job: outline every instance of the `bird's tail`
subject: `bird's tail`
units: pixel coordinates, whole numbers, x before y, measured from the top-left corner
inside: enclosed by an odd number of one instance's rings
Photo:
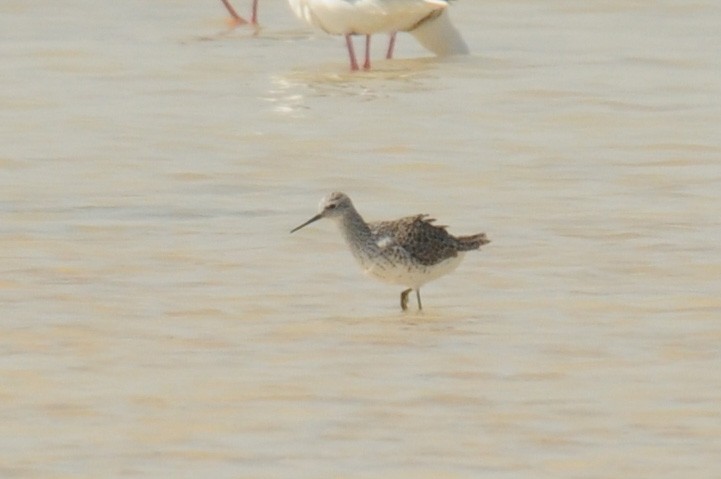
[[[458,243],[459,241],[461,251],[465,251],[479,249],[483,245],[490,243],[490,241],[484,232],[479,234],[464,236],[457,237]]]
[[[446,8],[436,17],[424,22],[410,32],[422,46],[439,56],[444,56],[468,54],[469,50],[461,34],[452,24],[449,17],[448,9]]]

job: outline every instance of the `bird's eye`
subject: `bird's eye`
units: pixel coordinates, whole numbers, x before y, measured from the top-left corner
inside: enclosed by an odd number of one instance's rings
[[[331,210],[336,208],[337,205],[335,204],[329,204],[327,207],[327,209]]]

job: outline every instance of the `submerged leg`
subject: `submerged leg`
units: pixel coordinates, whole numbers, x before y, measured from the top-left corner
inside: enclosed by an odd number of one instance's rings
[[[409,293],[413,290],[410,288],[405,290],[401,293],[400,300],[401,307],[403,311],[407,310],[408,301],[408,297]]]
[[[350,67],[351,71],[355,71],[359,70],[359,69],[355,54],[351,35],[346,33],[345,38],[350,60]]]
[[[422,310],[421,298],[420,297],[420,288],[416,289],[417,300],[418,304],[418,309],[421,310]]]
[[[396,37],[396,32],[394,32],[389,35],[389,43],[387,52],[386,57],[386,59],[392,59],[395,45]]]

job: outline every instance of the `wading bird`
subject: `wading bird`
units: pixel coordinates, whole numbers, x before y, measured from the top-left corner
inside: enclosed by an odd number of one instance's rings
[[[366,222],[357,211],[348,196],[339,192],[334,192],[323,198],[319,207],[319,213],[291,231],[292,233],[322,218],[332,219],[338,226],[353,255],[365,273],[384,282],[401,285],[407,288],[400,294],[400,305],[403,310],[407,309],[409,293],[415,290],[419,309],[422,309],[420,294],[420,287],[427,283],[451,272],[458,267],[466,251],[475,250],[490,242],[485,233],[456,237],[448,233],[445,227],[432,224],[434,220],[424,215],[409,216],[394,221]]]

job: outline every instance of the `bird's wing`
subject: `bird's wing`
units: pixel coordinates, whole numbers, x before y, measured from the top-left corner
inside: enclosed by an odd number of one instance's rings
[[[408,216],[395,221],[376,222],[369,224],[373,237],[381,250],[393,249],[397,251],[400,249],[418,262],[425,265],[431,265],[452,257],[456,256],[458,249],[457,240],[446,231],[445,226],[438,226],[431,224],[435,220],[425,215]]]

